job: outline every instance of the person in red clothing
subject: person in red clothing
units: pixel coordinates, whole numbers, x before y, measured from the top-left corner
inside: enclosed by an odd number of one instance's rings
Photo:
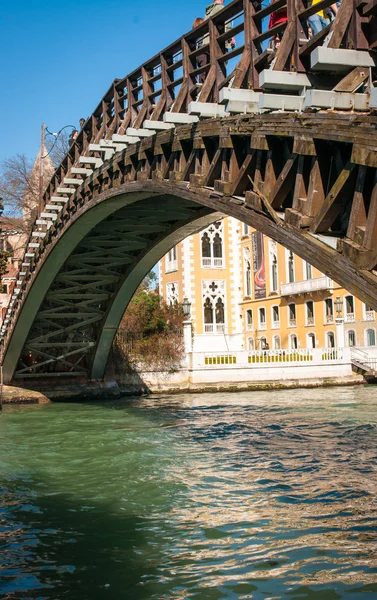
[[[272,13],[270,16],[268,28],[271,29],[277,25],[285,23],[288,19],[287,14],[287,10],[286,6],[280,8]],[[279,48],[280,43],[284,29],[275,34],[272,39],[272,45],[273,49]],[[274,0],[272,0],[273,4]]]

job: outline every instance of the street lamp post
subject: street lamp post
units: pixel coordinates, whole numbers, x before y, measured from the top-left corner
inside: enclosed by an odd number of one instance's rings
[[[340,297],[341,296],[337,296],[335,302],[335,309],[337,314],[335,321],[336,326],[337,348],[344,348],[345,344],[344,320],[343,315],[343,303]]]

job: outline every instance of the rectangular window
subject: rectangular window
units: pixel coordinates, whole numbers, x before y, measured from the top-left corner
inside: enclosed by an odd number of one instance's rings
[[[251,274],[250,263],[247,264],[246,275],[246,296],[252,297],[251,296]]]
[[[345,299],[345,313],[346,311],[345,318],[345,322],[355,322],[354,300],[354,296],[346,296]]]
[[[289,326],[292,327],[296,327],[296,305],[292,303],[292,304],[289,305]]]
[[[274,328],[278,328],[280,327],[280,323],[279,308],[278,306],[273,306],[272,309],[272,324]]]
[[[166,272],[170,272],[175,271],[178,269],[177,258],[177,246],[174,246],[168,253],[166,256]]]
[[[262,329],[266,329],[266,315],[265,308],[260,308],[259,311],[259,328]]]
[[[306,304],[306,318],[307,316],[306,323],[308,325],[314,325],[314,305],[313,301],[308,301]]]
[[[246,312],[246,320],[247,330],[251,330],[253,327],[253,318],[252,309],[247,309]]]
[[[5,294],[7,294],[8,293],[8,289],[7,284],[0,284],[0,293]]]
[[[346,313],[353,313],[354,311],[354,300],[352,296],[347,296],[346,299]]]
[[[248,235],[249,231],[249,226],[247,224],[243,223],[242,226],[242,231],[243,235]]]
[[[309,263],[305,262],[305,279],[308,280],[312,279],[312,267]]]
[[[330,298],[326,299],[325,300],[325,323],[333,323],[334,319],[333,308],[333,300]]]
[[[295,281],[294,272],[294,257],[292,252],[289,253],[288,262],[288,281],[289,283],[293,283]]]

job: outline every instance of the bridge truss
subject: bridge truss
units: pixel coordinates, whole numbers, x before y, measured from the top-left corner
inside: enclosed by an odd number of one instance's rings
[[[257,1],[236,0],[212,18],[171,45],[122,80],[115,80],[89,119],[46,189],[43,209],[31,233],[17,285],[2,328],[5,380],[61,376],[102,377],[111,343],[125,307],[144,274],[175,243],[221,213],[233,215],[287,246],[377,309],[377,154],[375,75],[375,51],[377,36],[374,2],[343,1],[334,21],[312,39],[307,38],[306,17],[332,4],[326,0],[308,8],[301,0],[277,1],[263,9]],[[285,6],[288,13],[280,48],[270,48],[264,43],[278,32],[277,28],[262,31],[262,19]],[[225,42],[235,35],[237,46],[228,53]],[[198,68],[197,57],[205,52],[206,63]]]

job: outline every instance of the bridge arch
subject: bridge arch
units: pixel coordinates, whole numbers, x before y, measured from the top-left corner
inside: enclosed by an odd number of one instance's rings
[[[316,130],[309,137],[308,129],[313,127],[313,117],[272,116],[263,118],[251,117],[218,119],[159,133],[148,139],[148,154],[136,143],[100,165],[88,179],[76,180],[81,185],[69,188],[70,194],[57,187],[60,196],[51,197],[60,207],[59,215],[44,234],[38,249],[30,253],[30,265],[14,303],[11,322],[7,327],[4,357],[4,381],[9,382],[15,377],[73,375],[99,379],[103,376],[109,350],[123,312],[144,275],[170,248],[188,235],[218,218],[220,214],[232,216],[250,225],[294,252],[377,309],[377,278],[374,268],[377,261],[375,248],[362,248],[356,253],[354,242],[346,237],[354,207],[359,202],[360,178],[355,175],[358,169],[368,183],[365,194],[372,193],[376,170],[369,146],[365,146],[365,131],[370,131],[369,145],[374,144],[376,136],[373,118],[367,121],[360,116],[351,129],[352,120],[339,117],[338,125],[343,127],[343,153],[336,159],[339,164],[331,179],[330,194],[317,205],[322,217],[307,215],[291,202],[299,185],[317,175],[321,168],[314,152],[318,142],[321,152],[330,157],[339,136],[339,127],[334,126],[335,116],[314,119]],[[317,190],[308,184],[306,202],[314,204]],[[343,225],[343,233],[337,239],[331,225],[336,220]],[[349,186],[343,199],[339,194],[345,180]],[[373,208],[373,199],[365,196],[365,203]],[[374,208],[367,217],[376,220]],[[31,364],[24,356],[31,356]]]

